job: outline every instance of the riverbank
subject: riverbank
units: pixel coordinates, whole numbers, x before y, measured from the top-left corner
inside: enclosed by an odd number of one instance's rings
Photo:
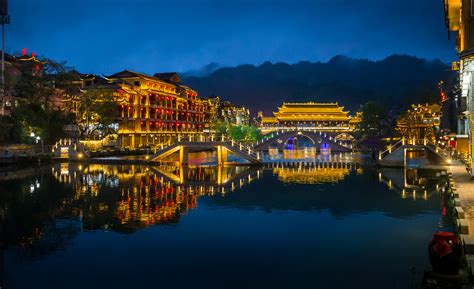
[[[466,259],[471,269],[474,268],[474,182],[468,173],[464,164],[456,162],[448,167],[448,172],[450,179],[451,187],[453,191],[455,209],[460,235],[464,244]]]

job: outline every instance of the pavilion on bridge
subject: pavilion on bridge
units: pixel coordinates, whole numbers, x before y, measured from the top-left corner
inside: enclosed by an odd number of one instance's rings
[[[284,102],[282,106],[278,108],[278,111],[273,113],[274,117],[264,117],[260,111],[259,116],[259,125],[263,134],[269,133],[273,131],[282,130],[304,130],[343,133],[344,132],[350,133],[354,131],[356,125],[361,121],[358,115],[354,117],[350,116],[348,111],[344,111],[344,107],[337,104],[339,103],[318,103],[314,102],[298,103],[288,103]]]

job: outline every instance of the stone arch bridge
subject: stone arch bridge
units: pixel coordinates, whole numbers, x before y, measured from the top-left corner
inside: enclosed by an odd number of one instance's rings
[[[337,133],[328,133],[312,131],[276,131],[278,132],[273,132],[267,135],[260,141],[254,145],[254,149],[258,151],[267,151],[271,148],[276,148],[280,150],[284,149],[290,139],[292,140],[297,139],[304,139],[307,141],[319,151],[320,151],[324,148],[329,149],[333,152],[352,152],[353,146],[350,140],[353,137],[346,133],[339,134]],[[345,136],[345,140],[341,139]]]

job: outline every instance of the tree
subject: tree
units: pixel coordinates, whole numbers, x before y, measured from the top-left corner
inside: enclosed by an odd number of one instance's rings
[[[115,132],[112,126],[117,120],[119,113],[119,111],[112,93],[105,93],[91,89],[84,92],[80,97],[80,101],[81,105],[79,110],[80,118],[79,128],[83,137],[87,138],[91,138],[97,133],[103,136]]]
[[[386,107],[381,104],[377,102],[370,101],[363,105],[361,110],[362,114],[362,118],[359,124],[359,131],[370,136],[380,136],[384,134],[384,130],[388,121],[388,115]]]
[[[245,140],[247,141],[254,142],[260,139],[262,136],[261,132],[259,128],[253,125],[249,125],[251,126],[246,126],[244,127],[245,131]]]
[[[231,126],[229,131],[228,134],[233,140],[238,141],[243,141],[245,136],[245,132],[243,128],[240,126]]]
[[[235,141],[241,141],[254,142],[261,138],[261,132],[259,128],[253,125],[241,125],[239,126],[226,123],[221,120],[215,120],[211,125],[211,129],[215,131],[219,135],[225,135],[231,137]]]

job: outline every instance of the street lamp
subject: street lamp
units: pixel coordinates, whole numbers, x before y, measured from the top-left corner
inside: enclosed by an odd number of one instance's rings
[[[42,154],[44,150],[43,141],[40,136],[35,135],[34,131],[33,133],[32,131],[30,134],[30,138],[31,136],[35,141],[35,142],[37,145],[40,141],[41,143],[41,152]]]

